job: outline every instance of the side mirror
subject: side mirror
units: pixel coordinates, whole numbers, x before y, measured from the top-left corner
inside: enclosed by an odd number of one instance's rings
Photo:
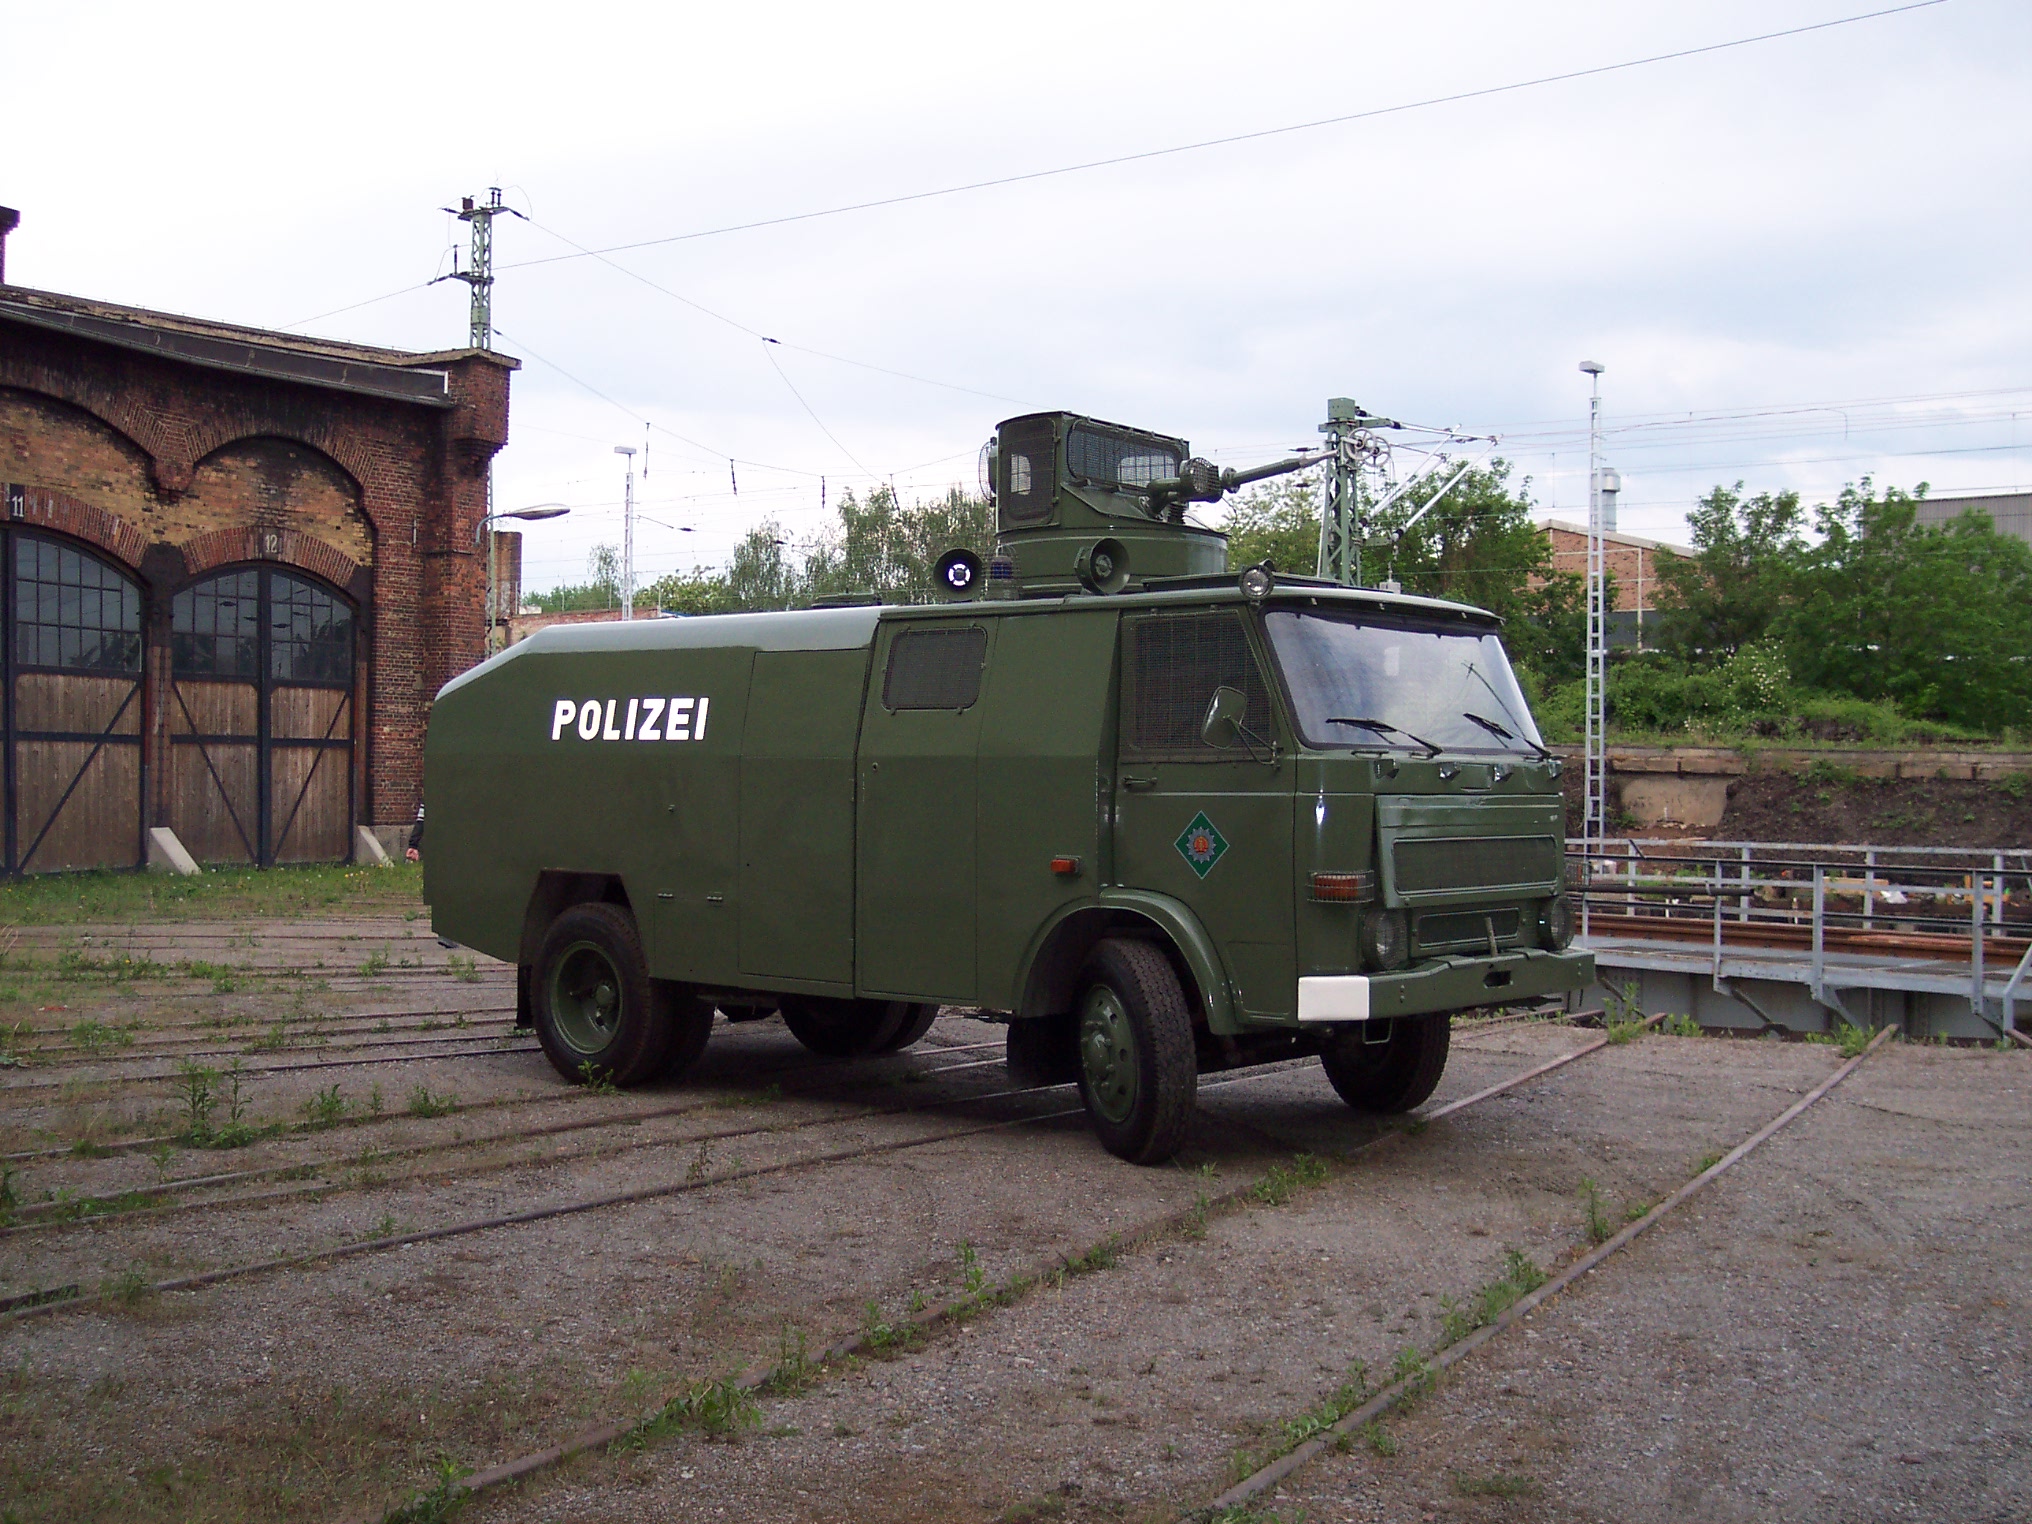
[[[1247,696],[1238,689],[1224,685],[1216,688],[1204,716],[1201,732],[1202,740],[1210,746],[1223,749],[1235,746],[1241,740],[1241,722],[1247,707]]]

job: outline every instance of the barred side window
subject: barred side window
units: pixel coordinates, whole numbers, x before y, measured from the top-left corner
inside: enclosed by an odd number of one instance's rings
[[[1129,627],[1127,661],[1126,748],[1135,752],[1209,761],[1231,757],[1234,753],[1207,746],[1200,732],[1215,689],[1225,686],[1240,690],[1247,700],[1242,722],[1255,735],[1267,738],[1272,734],[1268,691],[1238,614],[1222,612],[1135,620]]]
[[[889,710],[966,710],[979,700],[988,632],[979,626],[904,631],[896,636],[890,648],[883,689],[883,704]]]

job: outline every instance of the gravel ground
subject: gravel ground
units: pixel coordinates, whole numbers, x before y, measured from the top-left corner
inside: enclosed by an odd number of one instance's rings
[[[196,1269],[647,1186],[655,1199],[0,1326],[0,1518],[57,1519],[363,1518],[416,1493],[440,1460],[484,1468],[795,1348],[814,1349],[977,1281],[989,1287],[1313,1156],[1325,1164],[1189,1231],[1098,1261],[884,1357],[824,1371],[800,1394],[768,1398],[736,1441],[667,1433],[623,1453],[590,1455],[469,1504],[469,1519],[1159,1519],[1206,1502],[1361,1366],[1378,1379],[1520,1254],[1549,1269],[1585,1246],[1587,1185],[1604,1222],[1642,1208],[1823,1078],[1838,1060],[1828,1047],[1656,1037],[1613,1047],[1372,1151],[1380,1129],[1342,1108],[1315,1065],[1207,1078],[1194,1135],[1176,1167],[1134,1170],[1095,1146],[1066,1090],[1010,1098],[989,1027],[948,1014],[913,1054],[850,1067],[818,1064],[772,1022],[721,1029],[694,1081],[613,1097],[570,1090],[532,1053],[450,1061],[420,1047],[383,1066],[261,1075],[252,1084],[254,1121],[294,1118],[319,1090],[458,1093],[459,1110],[272,1136],[242,1150],[178,1150],[166,1172],[300,1169],[304,1176],[180,1193],[208,1206],[0,1234],[3,1290]],[[1389,1431],[1398,1450],[1326,1457],[1269,1504],[1284,1518],[1780,1518],[2024,1516],[2023,1403],[2024,1118],[2032,1056],[1892,1048],[1688,1211],[1470,1362]],[[5,1072],[0,1123],[20,1148],[131,1133],[167,1104],[170,1061],[96,1052]],[[335,1029],[365,1009],[497,999],[425,944],[409,986],[331,989],[306,1002],[286,980],[220,994],[238,1042],[305,1006]],[[1460,1035],[1439,1103],[1580,1047],[1590,1034],[1539,1022]],[[17,1162],[19,1198],[129,1189],[165,1172],[145,1151]],[[165,1043],[204,1006],[185,991],[134,1044]],[[75,994],[92,1020],[143,997],[125,988]],[[250,1066],[315,1055],[247,1046]],[[291,955],[331,962],[331,943],[302,938]],[[527,1129],[583,1120],[604,1124],[539,1139]]]

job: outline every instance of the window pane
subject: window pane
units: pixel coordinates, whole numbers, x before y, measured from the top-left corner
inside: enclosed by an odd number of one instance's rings
[[[32,535],[17,534],[15,562],[15,659],[23,666],[133,674],[140,670],[140,602],[138,588],[116,567],[78,549]]]

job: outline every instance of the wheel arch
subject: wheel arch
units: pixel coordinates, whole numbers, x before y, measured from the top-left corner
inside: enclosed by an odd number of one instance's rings
[[[620,876],[612,874],[553,870],[546,870],[540,873],[527,903],[519,942],[517,962],[524,969],[534,963],[546,931],[558,914],[573,905],[584,903],[615,903],[633,916],[632,904]]]
[[[1215,944],[1191,910],[1171,897],[1143,891],[1104,891],[1098,903],[1070,907],[1040,930],[1025,958],[1020,1000],[1014,1014],[1018,1020],[1055,1014],[1071,1009],[1079,973],[1094,945],[1107,936],[1134,935],[1159,943],[1177,970],[1196,1019],[1218,1035],[1235,1031],[1233,1007],[1225,972]]]

